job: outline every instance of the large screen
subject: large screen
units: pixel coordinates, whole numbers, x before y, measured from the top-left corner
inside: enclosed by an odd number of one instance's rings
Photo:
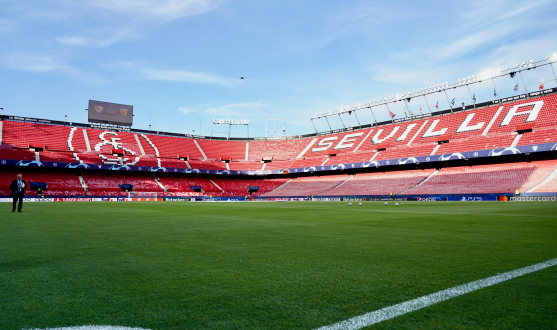
[[[133,106],[129,105],[125,105],[106,102],[97,101],[93,100],[89,100],[88,115],[88,122],[104,123],[127,126],[132,126],[133,114]]]

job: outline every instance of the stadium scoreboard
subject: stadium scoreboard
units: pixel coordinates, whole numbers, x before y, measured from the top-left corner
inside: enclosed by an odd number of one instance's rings
[[[110,124],[126,126],[132,126],[133,116],[133,106],[99,101],[89,100],[88,113],[88,120],[89,122]]]

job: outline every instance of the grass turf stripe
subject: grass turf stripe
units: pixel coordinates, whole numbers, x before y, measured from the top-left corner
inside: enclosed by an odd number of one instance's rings
[[[57,328],[37,329],[30,329],[33,330],[147,330],[149,329],[138,328],[134,328],[118,326],[96,325],[86,325],[86,326],[64,327]]]
[[[395,305],[361,315],[330,325],[321,327],[315,330],[354,330],[359,329],[415,311],[455,297],[459,296],[484,288],[518,277],[557,265],[557,258],[543,262],[476,281],[440,291]]]

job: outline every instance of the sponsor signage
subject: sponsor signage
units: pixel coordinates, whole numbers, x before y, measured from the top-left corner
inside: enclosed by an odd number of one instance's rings
[[[416,163],[417,164],[422,163],[457,160],[481,158],[533,153],[538,152],[557,151],[557,142],[540,144],[483,150],[428,156],[423,156],[395,159],[331,165],[289,169],[287,173],[306,173],[375,167],[379,167],[400,165]],[[191,174],[238,175],[259,175],[282,174],[287,172],[283,170],[245,171],[219,170],[178,168],[140,166],[130,165],[137,160],[129,158],[129,165],[97,164],[76,163],[37,161],[27,161],[0,159],[0,165],[14,166],[35,167],[79,168],[118,171],[168,172]]]
[[[557,201],[557,196],[511,196],[510,198],[509,196],[509,201],[521,202],[530,201],[550,201],[554,202]]]
[[[111,124],[125,126],[132,126],[133,118],[133,106],[99,101],[93,100],[89,100],[88,115],[88,122]]]

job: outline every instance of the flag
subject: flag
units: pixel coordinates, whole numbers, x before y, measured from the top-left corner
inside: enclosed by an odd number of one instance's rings
[[[438,101],[437,100],[436,108],[439,109]]]
[[[406,111],[405,109],[404,111],[406,119],[408,116],[407,112]]]
[[[388,109],[390,117],[393,119],[393,118],[397,115],[393,113],[389,110]]]
[[[462,103],[462,107],[464,108],[465,107],[465,103],[463,101]]]
[[[540,90],[544,89],[544,85],[543,76],[542,77],[541,85],[539,86],[539,90]]]
[[[517,90],[518,92],[519,87],[518,82],[517,82],[514,88],[515,93]]]
[[[475,104],[476,102],[475,92],[473,95],[473,100]]]
[[[457,98],[453,98],[451,102],[451,103],[454,107],[455,101],[455,99]]]
[[[422,108],[420,103],[420,113],[423,114]]]
[[[495,87],[494,90],[494,96],[497,97],[497,93]]]

